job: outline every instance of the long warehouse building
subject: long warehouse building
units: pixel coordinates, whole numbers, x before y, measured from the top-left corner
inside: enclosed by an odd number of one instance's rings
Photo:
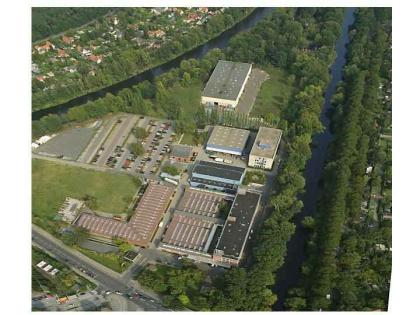
[[[132,244],[140,246],[147,247],[152,239],[165,212],[170,202],[172,196],[175,188],[151,182],[148,186],[136,208],[132,217],[128,222],[123,222],[112,218],[99,216],[92,213],[82,213],[73,225],[86,228],[91,234],[110,239],[114,237],[121,238]]]
[[[194,166],[192,170],[192,174],[190,178],[190,183],[192,187],[202,188],[206,189],[217,190],[232,194],[236,193],[236,191],[241,184],[244,177],[245,168],[218,163],[203,161],[197,161]]]
[[[208,106],[216,106],[224,108],[233,109],[237,106],[241,95],[247,82],[251,72],[252,64],[220,60],[219,60],[202,93],[201,103]]]
[[[243,257],[244,250],[249,237],[256,214],[260,203],[261,195],[256,193],[239,191],[234,200],[228,216],[225,223],[219,240],[213,255],[213,260],[217,263],[226,263],[237,267]]]

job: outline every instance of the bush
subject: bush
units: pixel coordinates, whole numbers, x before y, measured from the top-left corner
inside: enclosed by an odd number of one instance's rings
[[[136,127],[132,129],[132,132],[136,138],[141,140],[145,139],[148,135],[148,133],[145,128],[141,127]]]
[[[180,174],[180,170],[176,167],[172,165],[165,165],[162,169],[162,171],[169,174],[173,176],[176,176]]]

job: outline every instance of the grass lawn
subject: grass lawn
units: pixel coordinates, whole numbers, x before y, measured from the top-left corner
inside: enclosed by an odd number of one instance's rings
[[[194,146],[196,145],[194,141],[194,135],[189,133],[184,133],[184,134],[181,140],[180,144],[190,145]]]
[[[131,263],[132,262],[127,261],[122,258],[119,257],[118,254],[114,253],[109,253],[105,254],[82,248],[77,246],[76,249],[88,257],[109,268],[119,273],[123,272]]]
[[[262,69],[269,74],[270,78],[263,83],[252,110],[251,112],[251,116],[263,116],[269,113],[272,113],[274,117],[280,117],[283,109],[287,107],[289,99],[293,92],[294,88],[293,86],[294,82],[288,78],[288,74],[281,69],[270,66]]]
[[[266,177],[264,173],[259,171],[247,171],[244,178],[243,183],[244,185],[248,185],[250,183],[264,184],[266,180]]]
[[[80,199],[87,194],[96,197],[98,209],[96,210],[112,213],[122,213],[126,211],[131,201],[139,186],[135,178],[124,174],[112,174],[70,166],[58,164],[53,162],[37,159],[32,159],[32,206],[33,216],[43,219],[52,220],[67,196]]]

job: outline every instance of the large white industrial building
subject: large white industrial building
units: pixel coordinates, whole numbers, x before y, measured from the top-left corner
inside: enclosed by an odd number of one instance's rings
[[[212,131],[206,145],[206,150],[215,152],[219,152],[227,154],[238,155],[238,156],[242,155],[250,134],[249,130],[228,127],[220,126],[215,126]]]
[[[211,76],[208,81],[202,94],[201,103],[208,106],[216,106],[228,109],[234,109],[238,104],[238,103],[251,72],[252,65],[247,63],[233,62],[229,61],[219,60]]]

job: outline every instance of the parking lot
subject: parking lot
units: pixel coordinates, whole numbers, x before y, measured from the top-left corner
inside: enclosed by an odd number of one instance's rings
[[[141,157],[139,163],[135,163],[135,172],[143,174],[147,177],[152,177],[156,178],[158,174],[158,171],[163,161],[168,155],[168,151],[172,142],[174,141],[175,137],[174,132],[173,123],[169,121],[148,120],[147,125],[145,128],[150,134],[141,142],[145,150],[145,155]]]
[[[85,151],[83,159],[86,163],[102,166],[134,174],[142,174],[146,177],[156,178],[160,167],[163,161],[168,155],[169,148],[175,137],[173,123],[167,120],[158,120],[142,116],[125,114],[113,117],[105,121],[102,128],[98,132],[92,140]],[[133,135],[132,130],[136,127],[144,128],[148,132],[148,136],[140,142],[145,150],[144,156],[137,156],[131,153],[129,148],[131,144],[140,141]]]
[[[92,163],[96,165],[103,166],[107,166],[111,168],[114,168],[121,158],[122,154],[124,151],[123,147],[127,139],[130,134],[132,129],[135,125],[139,119],[139,116],[133,115],[125,115],[127,116],[122,116],[114,123],[113,128],[111,132],[107,137],[102,145],[97,152],[96,156],[93,158]]]

